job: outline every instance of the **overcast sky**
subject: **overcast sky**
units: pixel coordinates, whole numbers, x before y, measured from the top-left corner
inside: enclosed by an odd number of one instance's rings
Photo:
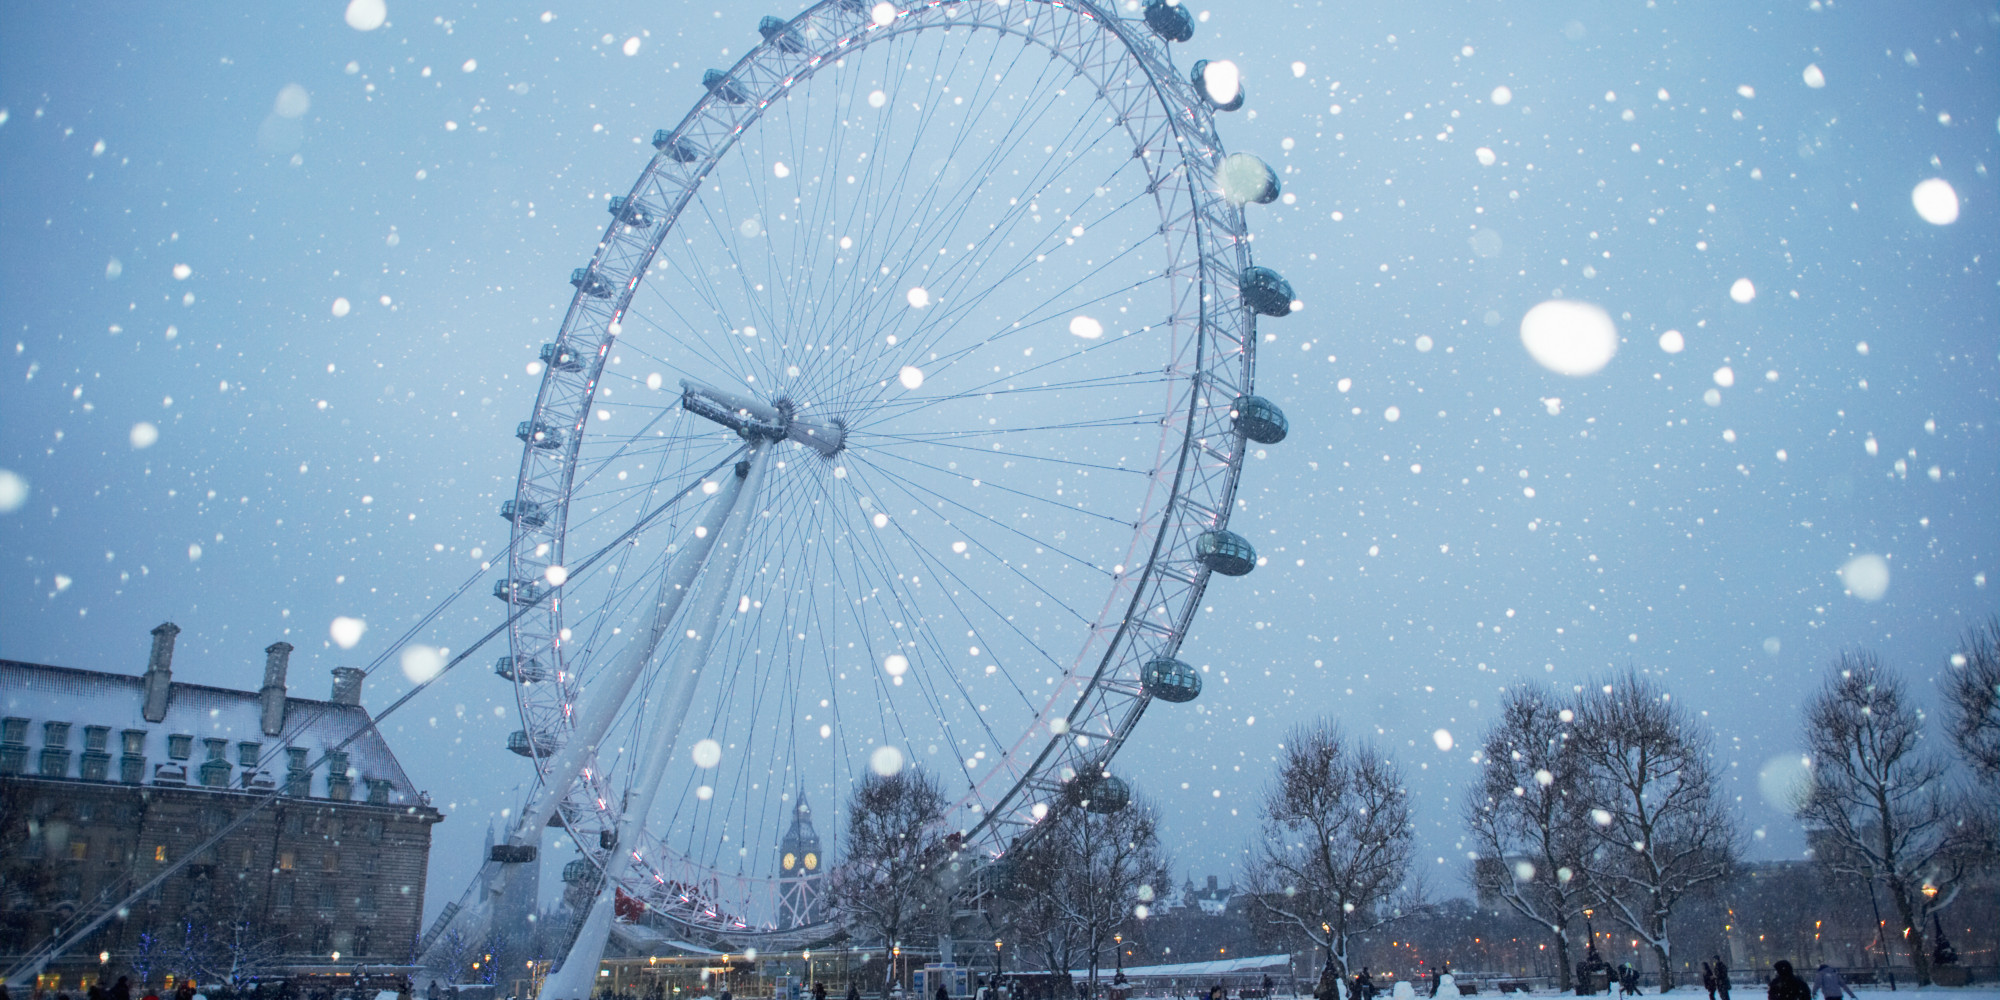
[[[1218,1],[1174,57],[1234,59],[1248,81],[1248,108],[1220,120],[1225,143],[1274,164],[1294,201],[1252,211],[1256,258],[1289,278],[1305,310],[1262,326],[1257,385],[1290,415],[1292,436],[1245,461],[1236,525],[1269,561],[1249,577],[1214,580],[1182,657],[1211,671],[1199,709],[1154,705],[1116,766],[1163,810],[1168,844],[1186,874],[1233,876],[1285,728],[1325,716],[1393,751],[1410,774],[1424,862],[1440,890],[1463,892],[1457,799],[1499,690],[1521,679],[1571,686],[1629,667],[1649,672],[1712,725],[1755,858],[1799,857],[1804,840],[1768,796],[1798,744],[1798,709],[1825,664],[1844,648],[1875,650],[1927,694],[1962,630],[1995,611],[2000,343],[1994,257],[2000,18],[1991,4],[1489,2],[1317,3]],[[294,642],[293,693],[324,698],[332,666],[362,665],[498,554],[537,381],[527,367],[559,321],[606,221],[603,197],[627,190],[653,151],[639,141],[687,113],[706,67],[731,65],[754,43],[757,9],[681,3],[389,4],[387,24],[359,32],[334,2],[304,8],[10,4],[0,15],[0,520],[0,657],[137,674],[159,621],[181,625],[177,679],[255,689],[268,642]],[[384,725],[407,770],[448,815],[432,850],[431,911],[456,896],[474,869],[488,818],[516,804],[532,772],[502,744],[518,723],[512,691],[487,668],[489,649]],[[1551,298],[1596,304],[1616,326],[1616,355],[1590,375],[1558,374],[1523,347],[1522,317]],[[421,635],[456,651],[500,620],[484,581]],[[394,662],[367,684],[373,707],[408,689]],[[337,615],[369,626],[351,651],[330,644]]]

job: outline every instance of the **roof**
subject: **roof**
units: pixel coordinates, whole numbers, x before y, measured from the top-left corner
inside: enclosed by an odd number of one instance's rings
[[[262,768],[281,781],[286,767],[282,747],[307,748],[313,761],[354,733],[360,733],[346,749],[351,776],[357,779],[354,800],[366,800],[365,780],[387,780],[391,804],[420,804],[419,796],[364,707],[287,696],[284,732],[278,737],[265,736],[261,727],[262,707],[257,693],[173,681],[166,715],[159,724],[144,720],[144,677],[0,659],[0,716],[30,719],[29,746],[41,746],[40,723],[53,721],[73,724],[66,746],[73,751],[82,750],[82,726],[105,726],[114,730],[109,748],[115,758],[123,751],[119,731],[144,731],[144,753],[149,765],[169,762],[167,736],[184,734],[196,739],[221,738],[231,742],[225,757],[231,766],[229,787],[241,789],[243,768],[237,765],[237,742],[262,743]],[[324,796],[325,765],[316,770],[313,794]],[[204,763],[205,749],[197,741],[188,765]],[[152,784],[155,776],[149,766],[143,782]]]
[[[1128,978],[1199,977],[1259,972],[1265,969],[1290,968],[1291,956],[1284,953],[1186,963],[1123,968],[1123,973]],[[1087,974],[1086,970],[1072,970],[1071,976],[1082,976]],[[1100,978],[1104,972],[1099,969]]]
[[[1249,972],[1261,972],[1270,968],[1292,968],[1292,956],[1281,954],[1254,954],[1240,958],[1213,958],[1207,962],[1179,962],[1170,966],[1140,966],[1123,970],[1129,981],[1144,978],[1199,978],[1203,976],[1227,976]],[[1089,971],[1074,967],[1069,976],[1086,976]],[[1100,968],[1097,978],[1104,978],[1104,970]]]

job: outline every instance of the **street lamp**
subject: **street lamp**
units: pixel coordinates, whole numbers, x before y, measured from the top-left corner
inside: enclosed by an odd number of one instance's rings
[[[1921,888],[1922,893],[1929,899],[1934,899],[1940,890],[1933,884],[1926,882]]]

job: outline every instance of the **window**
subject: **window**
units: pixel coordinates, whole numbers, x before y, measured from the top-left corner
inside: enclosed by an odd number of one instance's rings
[[[358,912],[368,914],[376,913],[377,905],[377,896],[375,886],[366,886],[359,890],[356,900],[356,907]]]
[[[337,908],[338,902],[338,890],[336,884],[331,878],[322,882],[318,889],[317,900],[317,909],[324,911],[331,911]]]
[[[322,870],[328,872],[334,872],[339,870],[339,852],[330,850],[322,856]]]
[[[99,726],[86,726],[84,748],[88,751],[104,752],[108,746],[109,727]]]
[[[315,928],[312,937],[312,951],[321,954],[327,953],[331,946],[332,930],[330,925],[322,923]]]
[[[358,957],[364,957],[368,955],[372,933],[372,926],[364,925],[356,930],[353,938],[352,953]]]
[[[69,859],[77,861],[87,860],[88,855],[88,841],[80,838],[69,842]]]
[[[122,749],[126,755],[143,755],[145,751],[145,742],[146,732],[142,730],[125,729],[121,731]]]
[[[366,825],[366,837],[368,842],[372,844],[378,844],[382,842],[384,836],[385,826],[384,821],[380,819],[370,819]]]
[[[243,741],[238,743],[238,764],[243,767],[250,768],[258,767],[260,760],[262,746],[261,742]]]
[[[25,718],[13,717],[0,719],[0,742],[12,744],[24,744],[26,740],[27,729],[29,720]]]
[[[204,738],[205,759],[209,761],[226,761],[227,740],[220,738]]]
[[[164,845],[156,845],[153,852],[153,861],[164,863],[167,859],[166,848]]]
[[[171,760],[182,761],[187,760],[191,757],[193,736],[186,734],[173,734],[168,736],[168,754]]]
[[[388,804],[391,790],[393,789],[393,783],[387,780],[370,778],[366,780],[367,788],[367,801],[371,804]]]
[[[51,748],[63,748],[67,746],[67,741],[71,724],[66,722],[52,722],[44,723],[44,746]]]
[[[296,855],[294,851],[288,850],[279,852],[277,864],[278,869],[282,871],[293,871],[296,865]]]
[[[299,811],[292,811],[285,815],[283,823],[283,833],[288,836],[303,836],[305,831],[304,814]]]
[[[293,906],[296,892],[295,881],[289,878],[279,879],[276,889],[275,905],[279,907],[288,907]]]

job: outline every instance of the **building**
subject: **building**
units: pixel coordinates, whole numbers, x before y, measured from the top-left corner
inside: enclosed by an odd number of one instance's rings
[[[797,802],[791,824],[780,839],[780,914],[778,923],[781,928],[792,928],[813,924],[821,918],[820,896],[826,868],[822,845],[811,820],[811,812],[802,787],[797,794]]]
[[[286,690],[290,645],[281,641],[266,648],[264,684],[259,691],[239,691],[175,681],[171,673],[177,626],[156,627],[143,675],[131,675],[0,660],[0,968],[11,968],[59,927],[103,912],[164,873],[166,877],[78,946],[50,961],[41,985],[70,991],[119,974],[160,985],[168,975],[205,981],[279,974],[296,965],[354,961],[405,963],[420,929],[431,826],[443,817],[413,786],[361,704],[363,670],[336,667],[328,701],[291,697]]]
[[[1230,902],[1235,893],[1233,886],[1218,886],[1218,876],[1208,874],[1205,887],[1197,888],[1190,877],[1184,885],[1179,902],[1182,907],[1199,909],[1199,911],[1210,916],[1220,916],[1228,910]]]

